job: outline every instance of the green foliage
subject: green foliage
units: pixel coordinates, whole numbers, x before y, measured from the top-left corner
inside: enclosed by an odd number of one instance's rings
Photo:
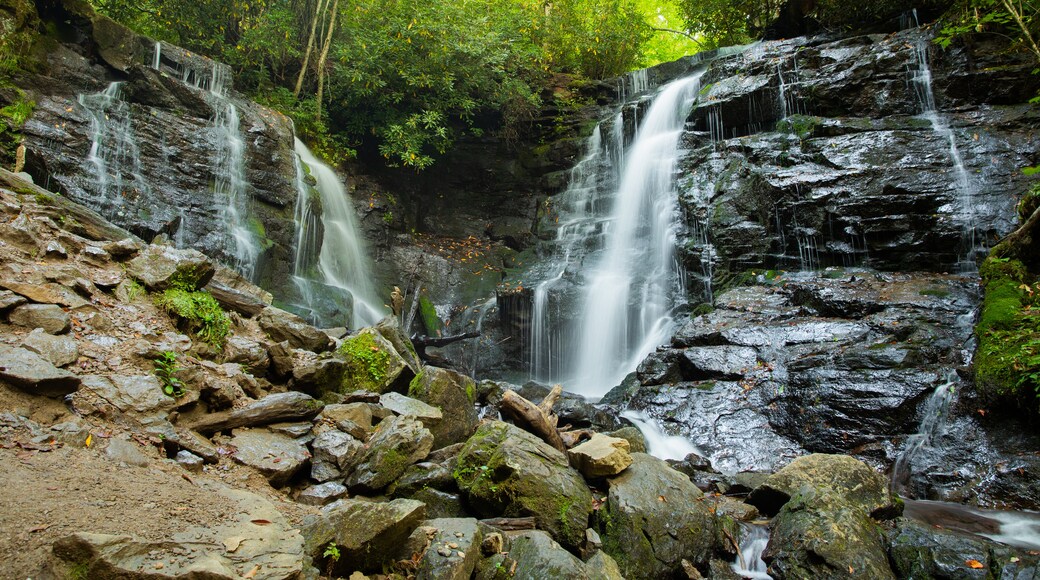
[[[821,122],[821,118],[813,116],[796,114],[788,117],[777,122],[776,129],[779,132],[784,132],[791,133],[797,136],[800,141],[804,141],[812,136]]]
[[[341,558],[341,553],[338,546],[335,541],[331,541],[325,548],[322,554],[322,557],[327,559],[327,563],[326,574],[329,578],[333,578],[333,571],[337,562]]]
[[[157,306],[178,317],[193,335],[217,349],[222,349],[230,330],[230,320],[217,301],[206,290],[194,291],[187,290],[182,286],[175,286],[164,291],[155,299]]]
[[[145,288],[135,279],[130,279],[127,281],[126,292],[127,300],[131,302],[137,298],[144,295],[146,292]]]
[[[162,351],[153,362],[155,367],[154,372],[162,384],[163,392],[167,395],[176,398],[184,395],[183,382],[174,375],[182,369],[177,366],[177,353],[170,351]]]

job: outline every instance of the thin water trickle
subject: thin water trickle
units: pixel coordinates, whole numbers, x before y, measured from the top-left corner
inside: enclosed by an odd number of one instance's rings
[[[903,490],[910,477],[913,458],[924,448],[930,445],[945,433],[948,422],[950,406],[955,397],[958,380],[955,373],[951,373],[945,382],[937,387],[925,403],[921,412],[921,421],[917,433],[908,438],[902,451],[893,465],[891,477],[890,487],[895,494]]]
[[[373,325],[385,315],[385,310],[377,296],[365,241],[361,234],[353,206],[343,183],[333,169],[318,159],[300,140],[296,139],[295,150],[302,163],[307,165],[316,182],[315,188],[321,196],[322,214],[321,219],[324,231],[317,259],[317,272],[324,284],[345,290],[353,296],[353,313],[352,324],[354,328]],[[307,247],[306,232],[298,236],[297,264],[306,263],[307,258],[300,255],[301,249]],[[298,177],[298,188],[302,182],[302,177]]]
[[[702,452],[689,440],[680,436],[669,435],[663,431],[657,421],[653,420],[644,413],[631,409],[626,411],[621,415],[631,421],[642,433],[646,441],[649,454],[663,460],[682,460],[691,453],[703,456]]]
[[[87,154],[87,161],[93,170],[99,195],[85,201],[91,208],[110,218],[120,214],[125,203],[135,201],[151,189],[143,175],[140,154],[133,131],[130,106],[122,97],[122,82],[112,82],[100,93],[78,95],[78,102],[88,113],[90,121],[90,148]]]
[[[765,525],[741,524],[742,533],[739,553],[736,559],[731,565],[732,570],[740,577],[758,580],[773,580],[768,573],[766,564],[761,557],[769,541],[769,530]]]

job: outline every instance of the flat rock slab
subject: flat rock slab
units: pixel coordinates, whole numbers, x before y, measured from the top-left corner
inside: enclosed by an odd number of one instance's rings
[[[234,430],[231,445],[237,449],[231,457],[237,462],[255,469],[264,475],[273,486],[277,487],[283,485],[302,468],[311,456],[305,446],[295,439],[263,429]]]
[[[379,402],[382,406],[392,411],[394,414],[404,416],[413,416],[423,422],[426,427],[432,429],[433,426],[443,418],[443,414],[440,409],[424,402],[395,392],[390,392],[380,395]]]
[[[300,317],[280,309],[268,306],[256,317],[261,329],[265,332],[276,342],[286,341],[294,348],[298,348],[318,353],[329,350],[333,343],[332,339],[325,333],[312,326]]]
[[[245,407],[228,411],[206,415],[189,427],[204,434],[242,427],[260,426],[272,423],[312,418],[322,411],[323,403],[304,393],[293,391],[266,396]]]
[[[301,492],[297,499],[298,502],[306,505],[321,506],[326,505],[347,495],[347,488],[341,484],[336,482],[327,482],[321,484],[308,487]]]
[[[77,360],[79,353],[76,341],[68,336],[57,336],[49,334],[41,328],[37,328],[23,339],[22,348],[37,353],[58,367],[66,366]]]
[[[25,304],[28,301],[23,297],[11,291],[3,290],[5,291],[0,291],[0,312]]]
[[[12,291],[34,302],[41,304],[54,304],[75,309],[90,304],[69,288],[55,283],[30,284],[8,281],[0,281],[0,286]]]
[[[79,386],[81,382],[80,377],[57,367],[37,354],[21,348],[15,348],[0,344],[0,378],[7,381],[18,388],[31,394],[58,397],[74,392]]]
[[[97,375],[82,376],[83,388],[76,394],[77,404],[86,403],[100,409],[106,404],[116,407],[120,412],[149,416],[163,415],[176,406],[176,400],[164,394],[161,384],[157,378],[151,375],[128,376],[118,375],[108,377]]]
[[[41,328],[47,333],[56,335],[68,332],[71,327],[71,318],[61,307],[53,304],[24,304],[13,309],[8,315],[8,321],[13,324],[29,328]]]
[[[227,497],[236,505],[229,513],[229,520],[175,532],[169,541],[150,542],[132,537],[79,532],[59,540],[53,545],[51,566],[55,577],[72,578],[73,570],[83,578],[102,578],[192,580],[204,578],[208,580],[239,580],[246,577],[255,580],[287,580],[299,578],[303,571],[303,537],[270,502],[255,494],[209,482],[199,482],[201,493],[215,493]]]

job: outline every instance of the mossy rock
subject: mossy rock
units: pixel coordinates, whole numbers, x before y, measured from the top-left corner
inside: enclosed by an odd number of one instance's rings
[[[347,366],[340,385],[340,392],[359,390],[383,393],[393,390],[402,390],[412,376],[408,366],[390,342],[374,329],[366,328],[354,336],[345,339],[336,351],[336,355],[344,360]]]
[[[409,385],[408,395],[440,409],[446,419],[429,426],[435,437],[435,449],[464,441],[473,433],[478,421],[475,405],[476,401],[476,385],[472,379],[457,372],[435,367],[426,367],[424,371],[417,375]]]
[[[679,577],[684,558],[697,566],[706,564],[720,541],[717,519],[703,500],[704,495],[685,475],[673,469],[660,459],[641,453],[632,453],[632,466],[610,481],[607,502],[598,512],[597,517],[605,551],[616,560],[625,578],[632,580]]]
[[[747,502],[768,515],[776,514],[789,499],[803,489],[828,489],[843,495],[846,502],[858,506],[866,513],[881,518],[897,517],[902,512],[901,505],[888,489],[888,481],[884,476],[860,460],[844,455],[812,454],[797,458],[779,471],[771,475],[749,495]]]
[[[797,494],[786,504],[774,521],[769,543],[762,557],[769,565],[769,573],[778,578],[816,578],[820,579],[857,578],[876,580],[894,579],[886,551],[883,531],[862,507],[846,500],[845,494],[829,489],[807,489]]]
[[[499,421],[484,423],[463,446],[453,475],[460,489],[466,496],[470,505],[484,517],[534,517],[538,528],[547,531],[558,543],[575,550],[583,540],[592,508],[592,495],[581,475],[570,467],[565,456],[533,435],[515,426]]]

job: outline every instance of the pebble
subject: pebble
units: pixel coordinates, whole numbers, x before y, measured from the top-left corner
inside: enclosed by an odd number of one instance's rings
[[[450,557],[453,551],[445,546],[441,546],[443,547],[438,548],[437,553],[445,557]]]

